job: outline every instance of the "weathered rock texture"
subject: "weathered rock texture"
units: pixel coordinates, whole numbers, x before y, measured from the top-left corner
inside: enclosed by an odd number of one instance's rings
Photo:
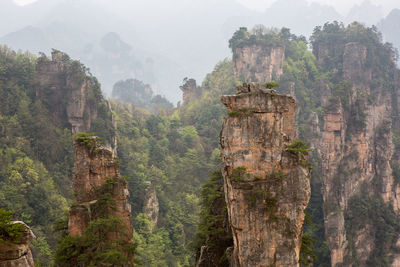
[[[398,114],[397,107],[397,93],[390,88],[371,86],[375,79],[379,79],[378,73],[374,73],[373,65],[366,66],[368,50],[366,46],[355,42],[345,44],[343,56],[343,81],[347,82],[347,92],[345,104],[337,98],[330,96],[335,94],[326,84],[321,86],[325,89],[321,95],[321,102],[325,110],[322,137],[317,147],[322,162],[324,211],[326,236],[331,253],[331,266],[352,266],[357,263],[357,266],[368,266],[368,261],[372,253],[377,254],[376,247],[376,232],[379,227],[373,220],[360,222],[350,216],[362,207],[351,205],[354,199],[363,199],[364,203],[372,204],[368,199],[373,199],[373,203],[379,203],[380,199],[387,205],[386,210],[398,213],[400,200],[399,196],[400,188],[396,180],[392,165],[398,166],[399,158],[396,154],[393,142],[392,130],[394,126],[392,119],[393,114]],[[319,48],[317,56],[320,61],[324,61],[324,56],[337,53],[337,51],[329,51],[330,47]],[[394,257],[393,266],[397,266],[396,260],[400,255],[391,253],[387,257]],[[379,211],[373,210],[370,215],[377,216]]]
[[[272,90],[261,89],[257,84],[246,84],[238,87],[236,95],[223,96],[221,102],[227,106],[228,116],[223,123],[220,140],[222,152],[224,187],[230,225],[232,230],[234,246],[232,266],[298,266],[302,232],[302,227],[310,195],[309,169],[303,165],[307,159],[287,151],[287,147],[294,141],[294,125],[296,104],[294,99],[287,95],[278,95]]]
[[[233,59],[234,65],[234,70],[235,76],[246,82],[256,82],[263,83],[278,79],[283,73],[283,63],[285,55],[285,48],[280,46],[276,47],[265,47],[261,45],[253,45],[236,48]]]
[[[96,217],[96,203],[99,197],[99,193],[97,189],[106,183],[106,178],[116,182],[114,191],[110,192],[115,203],[115,210],[111,211],[114,215],[120,217],[125,227],[126,234],[122,237],[132,237],[132,230],[130,217],[131,209],[128,199],[129,193],[126,182],[123,181],[120,175],[119,165],[112,152],[108,149],[99,145],[97,137],[91,137],[94,142],[94,146],[89,146],[78,141],[75,142],[75,152],[73,176],[72,182],[77,203],[71,207],[68,228],[70,236],[81,236],[91,220]]]
[[[189,103],[191,101],[200,97],[202,93],[202,88],[198,86],[197,87],[196,80],[192,79],[188,79],[183,86],[180,86],[181,91],[182,89],[183,95],[183,104],[185,105]]]
[[[51,60],[44,58],[39,59],[36,67],[37,73],[35,78],[36,84],[36,95],[41,99],[46,99],[48,103],[43,103],[48,105],[53,115],[53,119],[56,124],[61,124],[67,122],[71,125],[72,133],[74,134],[80,132],[89,131],[92,127],[92,125],[98,116],[98,109],[104,100],[102,99],[100,86],[95,79],[86,74],[84,69],[78,61],[71,61],[66,54],[53,49]]]
[[[35,236],[29,227],[25,223],[18,221],[12,222],[14,223],[23,225],[24,229],[21,239],[17,242],[8,242],[0,246],[0,267],[33,267],[35,266],[31,251],[28,244],[31,240],[35,238]]]

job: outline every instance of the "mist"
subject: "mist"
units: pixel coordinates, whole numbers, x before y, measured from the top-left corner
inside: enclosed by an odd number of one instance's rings
[[[103,92],[110,97],[114,83],[122,79],[135,78],[151,85],[155,93],[163,95],[175,103],[181,99],[180,85],[185,77],[194,78],[200,83],[219,61],[232,55],[228,47],[228,41],[235,30],[242,26],[250,28],[257,24],[263,24],[268,27],[289,27],[292,33],[309,37],[312,33],[314,27],[334,20],[346,22],[359,21],[369,26],[374,25],[382,28],[385,40],[393,42],[396,47],[400,46],[393,23],[386,22],[386,16],[392,21],[396,21],[398,14],[389,11],[395,6],[394,1],[382,1],[380,5],[373,1],[335,1],[335,6],[328,6],[326,1],[289,0],[267,1],[203,0],[174,0],[166,1],[154,0],[140,1],[118,0],[38,0],[33,3],[21,6],[16,4],[13,0],[2,0],[0,4],[0,44],[5,44],[16,50],[27,50],[33,53],[43,52],[49,54],[52,48],[65,52],[84,63],[101,82]],[[26,4],[26,1],[20,0],[18,4]]]

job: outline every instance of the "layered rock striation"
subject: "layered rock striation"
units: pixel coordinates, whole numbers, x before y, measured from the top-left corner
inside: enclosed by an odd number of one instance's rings
[[[22,229],[23,229],[21,237],[18,241],[8,242],[3,243],[0,247],[0,267],[33,267],[35,266],[31,251],[28,245],[29,242],[33,240],[35,236],[29,227],[24,223],[20,221],[16,221],[12,224],[18,224],[22,225]]]
[[[294,99],[287,95],[279,95],[273,90],[261,89],[258,84],[252,83],[237,87],[237,95],[228,95],[221,98],[222,103],[227,107],[228,116],[223,123],[220,139],[222,154],[224,188],[230,226],[232,230],[234,247],[232,257],[231,266],[299,266],[299,255],[301,243],[303,221],[310,196],[310,184],[309,179],[310,171],[307,165],[307,153],[298,153],[290,148],[294,145],[294,125],[296,104]]]

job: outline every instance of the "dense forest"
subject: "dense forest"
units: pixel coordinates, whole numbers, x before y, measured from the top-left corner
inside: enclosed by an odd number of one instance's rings
[[[111,99],[105,100],[101,93],[99,84],[86,67],[63,54],[63,68],[58,74],[61,80],[66,81],[59,89],[67,92],[77,89],[67,81],[77,77],[88,82],[86,104],[99,112],[85,131],[101,136],[111,145],[114,137],[122,174],[126,177],[131,194],[132,216],[137,260],[144,266],[194,266],[202,245],[208,245],[221,250],[221,266],[227,263],[222,249],[231,246],[231,235],[224,225],[225,213],[220,168],[219,134],[223,118],[227,115],[220,99],[221,95],[235,93],[235,87],[245,81],[233,73],[237,48],[259,44],[267,50],[277,46],[285,46],[283,74],[274,81],[279,83],[277,93],[294,94],[298,104],[296,128],[298,137],[306,141],[314,148],[318,134],[312,128],[311,118],[317,115],[320,128],[324,122],[324,114],[340,106],[349,114],[348,138],[365,126],[365,103],[373,101],[377,91],[387,90],[391,94],[395,86],[393,74],[396,52],[390,44],[383,44],[378,30],[354,23],[347,26],[334,22],[315,28],[309,41],[304,37],[291,34],[289,29],[268,29],[258,26],[252,32],[243,27],[236,31],[229,43],[234,59],[221,60],[201,83],[201,95],[175,108],[161,95],[154,96],[150,86],[140,81],[132,79],[116,82]],[[50,88],[40,88],[40,65],[50,60],[43,54],[38,57],[32,54],[15,52],[4,46],[0,48],[0,200],[0,208],[14,212],[14,219],[23,221],[29,225],[37,237],[31,244],[37,266],[52,266],[54,259],[58,240],[61,235],[60,228],[72,203],[71,181],[73,161],[73,139],[72,126],[68,119],[67,108],[55,113],[54,96]],[[323,174],[321,170],[321,160],[315,148],[310,157],[313,167],[311,180],[312,194],[304,230],[301,262],[303,266],[331,266],[330,250],[325,236],[324,215],[331,208],[323,201],[322,192]],[[368,263],[384,262],[387,267],[390,263],[387,254],[394,250],[394,236],[400,232],[397,216],[389,206],[372,196],[365,198],[352,198],[349,205],[352,207],[346,215],[353,224],[346,224],[349,236],[357,230],[363,216],[369,217],[380,232],[390,228],[390,233],[375,239],[376,245]],[[351,94],[351,84],[343,79],[343,61],[344,45],[351,42],[359,42],[367,48],[366,66],[373,67],[373,78],[368,85],[373,93],[361,94],[353,104],[347,101]],[[322,82],[331,88],[332,94],[323,104]],[[157,207],[147,204],[150,197],[157,200]],[[63,98],[60,105],[68,106],[69,98]],[[349,262],[357,263],[355,254]],[[398,132],[393,137],[398,142]]]

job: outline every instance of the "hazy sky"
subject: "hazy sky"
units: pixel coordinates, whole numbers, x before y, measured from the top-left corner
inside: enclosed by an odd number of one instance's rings
[[[346,15],[349,10],[353,5],[357,4],[361,4],[364,0],[308,0],[308,2],[312,2],[329,5],[334,7],[340,14]],[[256,10],[261,10],[261,11],[270,6],[274,2],[278,0],[236,0],[249,8]],[[384,6],[383,7],[385,15],[389,12],[394,8],[400,8],[400,0],[369,0],[372,4]]]
[[[310,2],[314,2],[333,6],[339,12],[345,15],[351,7],[355,4],[360,4],[365,0],[307,0]],[[270,6],[274,2],[278,0],[236,0],[251,9],[261,11]],[[381,5],[383,6],[386,15],[391,9],[396,8],[400,8],[400,0],[369,0],[371,3]],[[37,0],[13,0],[17,3],[22,5],[31,3]],[[162,1],[168,1],[166,0],[159,0]]]

